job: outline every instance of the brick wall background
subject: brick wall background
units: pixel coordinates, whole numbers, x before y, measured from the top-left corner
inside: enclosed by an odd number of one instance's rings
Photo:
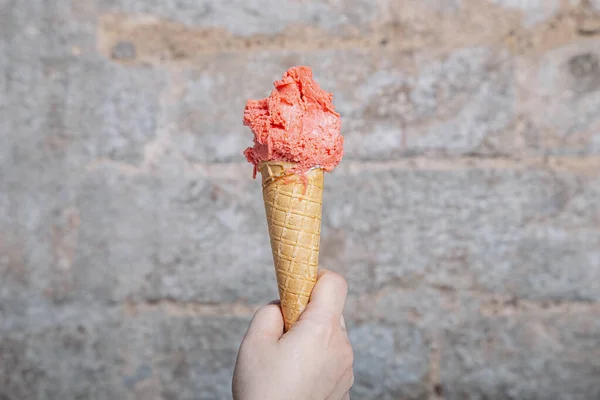
[[[0,0],[0,399],[123,399],[144,400],[227,399],[236,350],[255,308],[277,296],[259,182],[251,180],[251,168],[240,155],[252,136],[240,123],[245,99],[266,97],[273,82],[291,65],[310,64],[320,85],[330,91],[343,118],[347,154],[340,167],[326,178],[321,264],[345,275],[351,287],[346,313],[356,354],[355,399],[600,399],[600,1],[586,0]]]

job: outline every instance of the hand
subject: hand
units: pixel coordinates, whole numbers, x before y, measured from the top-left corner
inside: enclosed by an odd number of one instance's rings
[[[309,303],[298,321],[289,332],[283,334],[283,318],[279,304],[268,304],[257,311],[241,344],[233,378],[233,396],[235,400],[336,400],[349,399],[349,392],[354,380],[353,367],[353,352],[347,334],[342,314],[347,294],[347,283],[340,275],[325,270],[320,273]]]

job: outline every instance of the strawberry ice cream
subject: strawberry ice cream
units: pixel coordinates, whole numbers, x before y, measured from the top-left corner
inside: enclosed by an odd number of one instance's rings
[[[261,100],[249,100],[244,111],[244,124],[250,128],[254,134],[254,146],[246,149],[244,153],[248,161],[254,165],[254,177],[257,172],[259,163],[266,161],[281,161],[295,163],[294,172],[298,174],[304,174],[312,168],[319,167],[328,172],[332,171],[339,163],[343,155],[343,138],[340,133],[341,129],[341,120],[332,103],[333,95],[323,89],[313,80],[311,67],[300,66],[289,69],[280,81],[274,83],[275,88],[269,97]]]

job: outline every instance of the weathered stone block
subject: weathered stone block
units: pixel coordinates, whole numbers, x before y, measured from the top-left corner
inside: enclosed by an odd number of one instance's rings
[[[227,317],[182,317],[167,315],[157,311],[148,311],[128,318],[120,329],[122,337],[127,339],[119,345],[127,362],[124,366],[123,382],[130,391],[139,390],[140,385],[159,384],[162,399],[196,399],[211,400],[231,397],[231,379],[238,349],[249,322],[249,318]]]
[[[120,364],[124,361],[116,351],[116,346],[120,341],[117,334],[118,326],[118,313],[114,309],[109,311],[90,305],[89,307],[64,309],[24,316],[12,316],[11,319],[20,318],[24,326],[5,329],[3,316],[0,337],[0,394],[7,398],[28,399],[47,399],[51,398],[72,399],[81,398],[103,400],[127,397],[120,382]]]
[[[598,154],[600,147],[600,55],[597,38],[578,41],[548,52],[541,59],[529,57],[519,60],[517,77],[522,88],[518,109],[531,120],[531,125],[524,128],[523,136],[527,146],[531,152],[558,155],[587,155]]]
[[[7,5],[1,9],[0,17],[7,20],[0,29],[2,36],[9,39],[14,47],[13,62],[24,56],[28,56],[32,58],[40,57],[61,58],[77,55],[83,52],[94,52],[95,20],[82,18],[75,11],[70,0],[59,0],[48,2],[41,0],[31,0],[24,6]]]
[[[600,367],[597,352],[600,329],[597,312],[563,313],[543,317],[531,316],[521,316],[502,318],[474,318],[465,324],[447,332],[442,352],[441,377],[445,399],[526,399],[557,398],[575,400],[600,397],[600,384],[596,378]]]
[[[352,391],[352,397],[363,399],[421,399],[426,396],[427,388],[427,378],[429,370],[429,348],[425,343],[421,331],[409,325],[392,327],[370,322],[349,327],[350,337],[355,354],[355,384]]]
[[[267,34],[277,34],[291,26],[308,25],[332,32],[340,32],[341,28],[351,28],[366,31],[380,15],[380,9],[374,4],[366,0],[353,0],[342,5],[320,0],[312,0],[308,2],[299,3],[292,0],[280,1],[274,0],[262,1],[258,0],[225,2],[217,0],[200,2],[189,0],[167,1],[109,0],[102,7],[106,11],[136,14],[149,14],[191,25],[224,29],[238,35]]]
[[[156,136],[161,114],[160,96],[166,85],[166,76],[159,71],[142,67],[129,68],[107,62],[99,58],[70,64],[69,72],[67,133],[74,147],[73,152],[83,153],[88,159],[102,157],[134,164],[140,162],[143,156],[144,146]]]
[[[260,183],[252,180],[195,177],[187,179],[183,177],[137,175],[123,176],[112,168],[102,168],[90,175],[79,196],[82,223],[77,263],[81,275],[81,293],[96,294],[97,298],[119,300],[136,294],[151,300],[168,298],[183,301],[198,301],[211,303],[245,301],[257,303],[266,302],[276,297],[276,287],[260,190]]]
[[[514,122],[514,109],[513,62],[509,54],[482,47],[459,49],[447,54],[437,54],[433,52],[419,52],[404,55],[404,65],[391,56],[382,56],[378,67],[363,77],[363,81],[348,90],[358,94],[360,101],[350,115],[355,116],[346,119],[346,151],[349,157],[376,160],[397,158],[401,156],[424,154],[442,154],[457,155],[476,152],[498,153],[492,148],[487,148],[490,137],[507,129]]]
[[[594,204],[599,204],[600,182],[595,178],[548,171],[536,168],[487,170],[475,168],[471,170],[427,171],[400,170],[349,174],[335,173],[328,176],[324,196],[323,265],[346,272],[351,283],[351,291],[368,291],[391,282],[408,286],[422,284],[470,290],[482,290],[528,298],[586,299],[597,300],[600,292],[597,284],[600,272],[598,245],[600,238],[598,227],[600,211]]]
[[[561,0],[489,0],[490,2],[509,9],[516,9],[521,11],[524,15],[523,23],[525,27],[530,28],[539,23],[544,22],[555,16],[560,9],[561,5]]]

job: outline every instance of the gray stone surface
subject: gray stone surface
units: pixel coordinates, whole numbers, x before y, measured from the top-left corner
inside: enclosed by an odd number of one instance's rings
[[[514,318],[474,318],[447,333],[447,340],[442,351],[442,384],[446,399],[546,399],[550,398],[579,400],[597,398],[600,394],[598,347],[600,328],[598,324],[598,311],[591,313],[562,313],[545,317],[525,316]]]
[[[92,306],[84,310],[77,307],[65,307],[53,311],[51,315],[33,315],[18,317],[20,323],[9,327],[3,320],[0,344],[0,394],[11,399],[152,399],[224,399],[230,397],[231,376],[239,344],[249,322],[248,317],[210,317],[200,318],[170,313],[161,308],[149,309],[133,313],[115,308],[105,309]]]
[[[514,110],[513,65],[511,57],[507,53],[483,47],[458,49],[450,54],[423,53],[409,54],[413,61],[414,72],[407,74],[405,66],[396,64],[395,59],[384,57],[374,71],[355,89],[362,104],[354,111],[357,118],[349,120],[346,133],[348,138],[348,152],[362,159],[377,160],[417,154],[445,154],[458,155],[484,150],[489,137],[508,128],[514,121]]]
[[[212,317],[198,318],[166,315],[158,310],[140,313],[126,319],[121,328],[123,341],[120,348],[124,360],[122,379],[123,385],[142,399],[140,391],[154,392],[152,398],[169,400],[173,399],[192,400],[200,399],[205,400],[231,398],[231,377],[239,345],[249,322],[249,318],[229,317]]]
[[[245,180],[213,179],[179,179],[138,176],[124,178],[111,169],[99,171],[86,187],[81,204],[81,218],[91,221],[81,231],[82,241],[89,244],[87,253],[81,252],[83,257],[79,261],[83,269],[91,274],[89,279],[81,279],[93,286],[81,290],[87,294],[96,285],[106,286],[99,296],[108,300],[122,300],[128,296],[141,296],[147,300],[174,299],[181,301],[200,301],[210,303],[245,301],[256,303],[275,298],[277,294],[262,202],[260,202],[260,186],[249,178]],[[97,232],[107,232],[121,239],[106,241],[106,234],[98,236]],[[106,193],[103,198],[98,198],[97,193]]]
[[[9,276],[29,290],[23,290],[20,286],[6,285],[0,292],[6,291],[5,299],[20,307],[32,306],[23,298],[45,296],[56,302],[96,302],[112,304],[131,296],[140,296],[147,300],[171,298],[181,301],[228,302],[242,301],[259,302],[276,297],[266,226],[259,185],[249,179],[243,183],[238,181],[194,179],[175,181],[171,178],[139,175],[123,176],[109,167],[91,172],[76,189],[55,183],[47,185],[46,190],[63,190],[68,198],[63,202],[50,196],[34,196],[31,192],[15,187],[3,202],[9,213],[2,219],[4,248],[8,251]]]
[[[410,171],[363,172],[353,175],[332,174],[328,177],[324,209],[323,264],[345,272],[353,285],[361,285],[359,290],[384,286],[391,281],[410,286],[418,283],[469,290],[479,290],[528,298],[543,299],[553,298],[598,300],[600,265],[598,250],[600,232],[598,228],[600,180],[534,168],[519,170],[492,170]],[[354,272],[357,265],[371,269],[367,279],[361,270]]]
[[[241,153],[252,137],[240,120],[246,99],[268,96],[272,81],[293,65],[310,64],[320,85],[332,92],[343,119],[347,153],[340,169],[326,178],[321,265],[344,274],[351,286],[345,314],[356,355],[354,399],[592,399],[600,397],[598,353],[600,286],[600,96],[598,37],[590,33],[577,37],[577,10],[584,2],[487,0],[467,1],[312,1],[296,2],[73,0],[0,1],[0,399],[130,399],[134,400],[227,399],[236,351],[255,307],[277,297],[259,181],[254,181]],[[198,53],[174,57],[169,45],[184,43],[193,38]],[[156,30],[148,40],[160,39],[152,52],[138,35],[146,24]],[[225,51],[213,46],[222,39],[237,41]],[[116,25],[101,23],[110,12],[119,13]],[[106,32],[102,30],[130,25],[141,29]]]
[[[94,51],[95,27],[91,20],[81,19],[73,6],[73,2],[69,0],[58,0],[50,2],[42,0],[32,0],[27,2],[27,6],[16,6],[14,2],[6,1],[2,9],[2,18],[7,19],[2,29],[5,33],[4,37],[11,38],[14,49],[12,56],[13,64],[24,56],[31,56],[30,62],[40,57],[61,58],[83,51]]]
[[[6,327],[6,321],[2,321],[2,330],[0,342],[0,395],[10,399],[99,399],[126,398],[126,393],[119,383],[121,359],[116,346],[119,342],[118,327],[118,312],[95,307],[84,309],[80,308],[46,310],[35,316],[12,316],[13,320],[19,319],[21,323],[11,329]]]
[[[135,45],[127,40],[119,42],[113,47],[111,55],[113,59],[120,60],[133,60],[136,56],[136,52]]]
[[[276,0],[261,1],[257,0],[244,1],[240,0],[225,2],[218,0],[197,1],[191,0],[144,1],[134,0],[111,0],[104,2],[103,9],[108,11],[138,14],[149,14],[191,25],[196,25],[208,28],[222,28],[237,35],[266,34],[278,33],[293,25],[308,25],[333,32],[343,33],[343,28],[349,27],[366,31],[381,14],[377,7],[367,0],[352,0],[344,3],[334,1],[312,0],[302,3],[291,0],[280,1]]]
[[[409,325],[394,328],[374,323],[367,323],[354,326],[350,326],[350,337],[355,354],[355,358],[360,361],[355,368],[355,383],[352,394],[352,398],[363,399],[420,399],[425,398],[427,389],[427,380],[429,359],[428,350],[421,331]]]
[[[83,153],[91,159],[103,157],[135,164],[141,161],[145,145],[155,137],[161,115],[160,104],[160,96],[165,86],[166,76],[159,71],[143,67],[135,68],[127,68],[106,62],[100,58],[71,63],[69,69],[68,106],[69,112],[66,124],[70,142],[81,149],[71,149],[70,153]]]
[[[528,114],[531,119],[531,125],[524,128],[524,138],[531,148],[541,150],[547,154],[570,155],[581,155],[598,154],[600,147],[600,55],[596,38],[577,41],[548,52],[540,59],[530,57],[520,61],[518,78],[524,90],[518,109]]]
[[[560,9],[561,5],[561,0],[487,0],[493,3],[509,9],[513,9],[521,11],[523,14],[523,25],[529,28],[539,23],[544,22],[555,16]]]

